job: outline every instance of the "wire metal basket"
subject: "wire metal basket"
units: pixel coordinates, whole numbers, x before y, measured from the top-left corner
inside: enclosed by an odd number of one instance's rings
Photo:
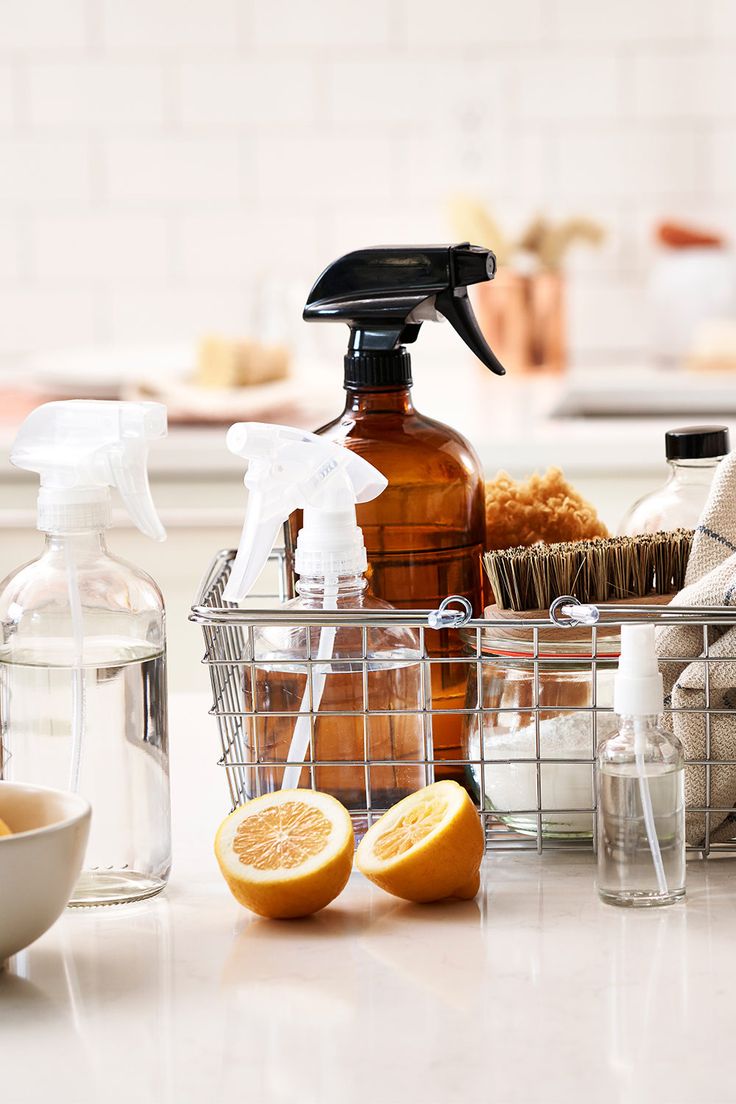
[[[719,806],[711,801],[718,771],[736,773],[736,758],[714,755],[713,726],[733,723],[736,739],[736,712],[712,701],[711,670],[715,664],[736,664],[736,656],[714,648],[714,641],[736,623],[736,609],[717,607],[701,609],[629,604],[574,608],[575,598],[559,599],[548,616],[512,622],[520,644],[508,645],[509,620],[472,619],[466,601],[449,597],[437,611],[394,610],[293,612],[279,608],[291,590],[283,551],[272,553],[276,594],[252,595],[246,605],[235,605],[222,599],[235,552],[223,550],[215,557],[202,583],[189,619],[202,626],[213,697],[210,713],[216,718],[232,808],[275,787],[289,761],[260,746],[254,729],[267,716],[295,716],[263,710],[245,687],[259,665],[254,656],[254,632],[267,626],[346,627],[359,630],[362,643],[356,662],[364,667],[362,708],[340,714],[353,723],[360,717],[365,730],[375,714],[366,693],[369,631],[392,626],[415,630],[418,638],[418,660],[422,675],[422,705],[414,711],[421,720],[424,747],[418,761],[428,780],[452,767],[461,769],[482,816],[488,850],[590,849],[595,846],[596,743],[611,727],[610,673],[616,666],[616,629],[628,621],[687,626],[696,630],[697,654],[661,656],[662,663],[703,664],[703,699],[693,708],[666,706],[664,723],[676,724],[678,712],[702,717],[704,755],[685,759],[687,771],[700,771],[705,802],[687,806],[688,819],[700,825],[696,838],[689,837],[687,850],[704,858],[718,853],[736,854],[736,814],[733,807]],[[449,662],[466,664],[468,688],[464,707],[443,711],[461,715],[467,735],[462,758],[435,758],[432,741],[431,671],[436,665]],[[301,707],[299,712],[309,718],[310,750],[301,772],[301,785],[314,785],[321,769],[338,766],[361,770],[361,801],[351,807],[352,816],[364,826],[382,814],[386,807],[372,785],[372,770],[408,765],[406,759],[371,758],[367,736],[361,758],[332,760],[315,757],[315,726],[320,710]],[[445,659],[427,644],[439,630],[461,636],[463,656]],[[301,665],[311,691],[317,659],[308,647]],[[556,738],[574,730],[579,744],[571,748]],[[523,687],[524,701],[504,697],[517,683]],[[583,797],[566,804],[566,793],[580,794],[583,779]],[[577,687],[571,699],[564,688],[569,683]],[[492,643],[496,633],[505,644]]]

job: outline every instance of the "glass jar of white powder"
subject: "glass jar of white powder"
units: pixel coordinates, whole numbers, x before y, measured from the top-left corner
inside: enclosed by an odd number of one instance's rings
[[[500,629],[491,627],[481,632],[480,659],[470,666],[466,704],[465,750],[476,795],[483,794],[483,807],[496,813],[499,820],[518,833],[540,835],[545,839],[593,838],[594,768],[597,742],[616,727],[612,711],[613,678],[619,653],[619,630],[598,630],[594,662],[590,632],[540,628],[535,649],[532,630],[512,626]],[[468,630],[466,640],[474,654],[478,644],[476,630]]]

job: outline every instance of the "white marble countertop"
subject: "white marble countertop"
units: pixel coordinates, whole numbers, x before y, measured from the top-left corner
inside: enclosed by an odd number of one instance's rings
[[[224,779],[216,765],[217,743],[204,694],[174,696],[171,715],[175,867],[170,886],[161,897],[137,906],[69,912],[0,978],[0,1096],[5,1104],[95,1104],[133,1100],[140,1104],[272,1104],[368,1104],[453,1104],[460,1101],[642,1103],[697,1104],[736,1101],[733,1073],[733,932],[736,921],[736,869],[729,859],[690,864],[687,903],[652,913],[621,911],[599,904],[593,890],[593,861],[590,855],[492,855],[485,862],[482,892],[475,901],[411,907],[374,889],[356,873],[338,902],[309,921],[269,922],[251,916],[230,897],[210,854],[214,827],[228,809]]]

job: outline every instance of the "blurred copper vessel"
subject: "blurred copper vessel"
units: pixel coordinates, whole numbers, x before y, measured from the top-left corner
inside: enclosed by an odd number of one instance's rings
[[[565,369],[567,360],[564,274],[558,270],[543,270],[525,275],[509,268],[502,268],[492,283],[478,285],[475,298],[476,311],[482,331],[507,369],[513,373],[559,373]]]

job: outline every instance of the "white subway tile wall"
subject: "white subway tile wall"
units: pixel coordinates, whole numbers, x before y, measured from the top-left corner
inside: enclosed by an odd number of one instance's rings
[[[645,281],[651,257],[651,227],[661,217],[692,218],[734,235],[736,228],[736,0],[458,0],[370,0],[62,0],[0,0],[0,354],[75,343],[177,341],[209,329],[245,326],[259,282],[283,280],[295,304],[319,270],[339,252],[373,242],[450,239],[449,198],[465,193],[479,197],[514,231],[536,213],[592,215],[607,225],[608,241],[598,252],[580,251],[570,263],[571,346],[578,362],[637,357],[646,343]]]

